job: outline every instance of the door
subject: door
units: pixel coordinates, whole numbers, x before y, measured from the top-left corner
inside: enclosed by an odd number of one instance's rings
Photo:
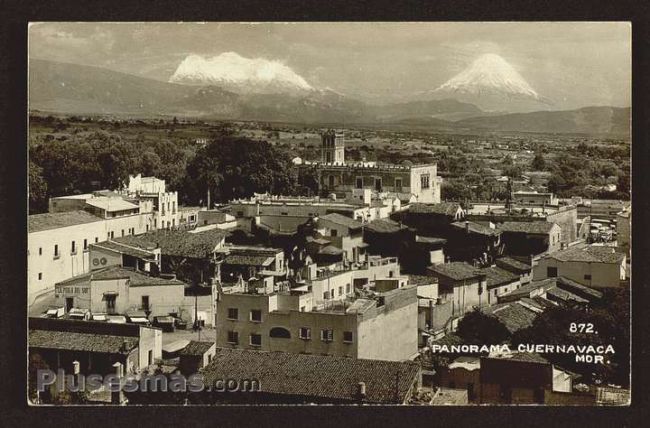
[[[74,299],[71,297],[67,297],[65,300],[65,310],[67,314],[73,307]]]

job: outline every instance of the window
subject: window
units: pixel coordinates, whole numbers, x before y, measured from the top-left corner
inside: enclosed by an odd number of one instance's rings
[[[325,342],[329,342],[333,341],[333,329],[322,329],[321,332],[321,340]]]
[[[153,350],[149,350],[148,353],[148,365],[152,365],[153,363]]]
[[[359,189],[363,188],[363,181],[362,177],[357,177],[356,180],[356,188]]]
[[[141,305],[142,309],[146,311],[149,310],[149,305],[150,307],[149,301],[149,297],[148,295],[144,295],[142,296],[141,297]]]
[[[42,273],[38,273],[38,280],[42,280]]]
[[[95,237],[95,241],[93,242],[98,243],[98,237]]]
[[[335,177],[333,175],[329,175],[328,179],[329,187],[333,187],[335,182]]]
[[[54,247],[54,258],[58,258],[60,256],[58,248],[58,244],[55,244]]]
[[[76,254],[76,245],[75,241],[71,241],[71,254]]]
[[[396,178],[395,181],[395,187],[397,190],[401,190],[402,188],[402,179],[400,178]]]
[[[39,247],[39,252],[38,250],[39,255],[42,255],[42,247]]]
[[[232,331],[228,331],[227,336],[227,342],[231,344],[238,344],[239,342],[239,336],[238,332]]]
[[[262,338],[260,334],[251,333],[250,336],[250,340],[249,342],[251,346],[261,346],[262,342]]]
[[[111,231],[110,234],[110,238],[113,239],[114,237],[114,231]]]
[[[557,271],[557,267],[547,267],[547,277],[551,278],[553,277],[557,277],[558,273]]]
[[[497,291],[495,288],[494,292],[494,296],[497,297]]]
[[[227,318],[231,320],[237,320],[238,318],[238,309],[236,308],[228,308],[228,313]]]
[[[290,331],[282,327],[275,327],[270,330],[269,335],[270,337],[277,338],[283,338],[290,339],[291,337]]]
[[[589,280],[590,281],[592,279],[591,274],[585,274],[584,277],[585,280]]]
[[[346,294],[349,294],[351,291],[351,284],[346,284]]]
[[[311,329],[306,327],[301,327],[299,333],[300,340],[301,339],[306,340],[310,340],[311,338]]]
[[[323,294],[323,298],[324,300],[328,300],[329,298],[329,291],[325,291]]]
[[[257,322],[261,322],[262,320],[262,314],[261,310],[251,310],[250,313],[250,321]]]
[[[350,331],[344,331],[343,334],[343,342],[346,343],[352,343],[353,339],[353,333]]]
[[[337,237],[337,230],[335,229],[331,229],[330,234],[331,237]]]
[[[150,231],[149,230],[149,225],[146,225],[146,232]]]
[[[421,184],[421,189],[426,189],[430,188],[430,178],[429,174],[423,174],[420,176]]]
[[[339,286],[341,287],[338,287],[338,292],[339,296],[343,295],[343,286]]]
[[[382,180],[380,177],[376,177],[375,180],[375,190],[378,191],[382,191]]]
[[[124,237],[125,235],[124,229],[122,229],[121,232],[121,236]]]
[[[88,250],[88,240],[86,239],[84,239],[83,244],[83,249],[84,251]]]

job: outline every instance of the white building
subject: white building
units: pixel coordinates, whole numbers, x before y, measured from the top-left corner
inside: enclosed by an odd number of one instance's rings
[[[129,176],[129,183],[126,189],[129,195],[140,200],[147,200],[152,202],[154,211],[153,224],[153,229],[165,229],[174,228],[179,225],[178,196],[177,192],[167,192],[165,181],[154,177],[143,177],[139,174],[135,176]]]
[[[54,284],[64,280],[90,271],[89,245],[95,243],[122,236],[140,234],[149,230],[153,214],[141,214],[135,211],[131,214],[105,218],[80,210],[61,212],[30,215],[28,221],[28,301],[30,305],[38,295],[54,290]]]

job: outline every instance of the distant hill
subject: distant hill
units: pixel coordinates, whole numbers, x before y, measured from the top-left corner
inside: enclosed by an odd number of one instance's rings
[[[631,112],[630,108],[601,107],[586,107],[581,109],[566,111],[542,111],[526,113],[519,113],[491,116],[468,118],[454,123],[457,127],[491,131],[509,131],[551,133],[573,133],[629,135],[630,129]]]

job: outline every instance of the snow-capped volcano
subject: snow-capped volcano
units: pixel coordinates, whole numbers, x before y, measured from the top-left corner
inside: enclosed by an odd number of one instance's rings
[[[169,80],[173,83],[219,85],[225,89],[240,93],[264,93],[309,92],[315,89],[303,78],[286,65],[278,61],[256,58],[252,59],[243,57],[234,52],[226,52],[211,58],[206,58],[199,55],[190,55],[183,60]]]
[[[540,110],[547,110],[552,103],[533,89],[517,70],[498,54],[484,54],[477,58],[464,70],[430,93],[438,98],[445,97],[455,98],[456,100],[473,104],[488,112],[520,112]]]
[[[465,93],[478,95],[485,94],[499,94],[531,97],[537,99],[541,97],[512,66],[504,59],[500,56],[495,54],[484,54],[479,57],[467,68],[436,89],[436,91],[455,92]]]

